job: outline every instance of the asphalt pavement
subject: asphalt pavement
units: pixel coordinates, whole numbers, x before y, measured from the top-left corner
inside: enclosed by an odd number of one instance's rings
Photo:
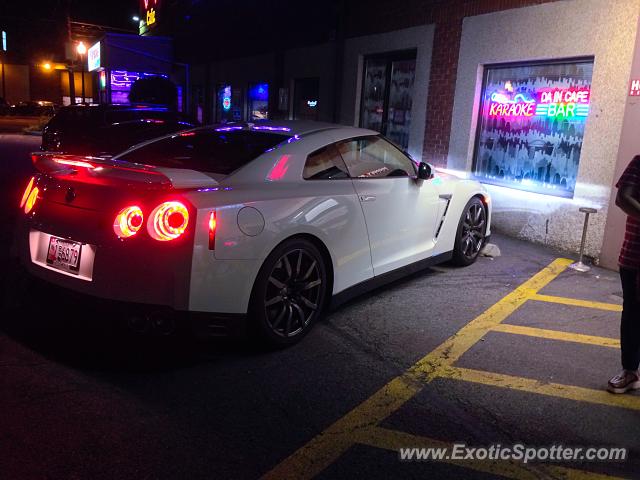
[[[503,250],[500,258],[482,258],[469,268],[434,267],[356,299],[331,313],[298,345],[282,351],[265,351],[244,340],[198,340],[182,330],[168,338],[144,338],[129,333],[95,299],[59,297],[53,287],[18,312],[4,309],[0,315],[0,479],[97,479],[330,478],[603,478],[609,475],[632,479],[640,469],[640,394],[614,396],[603,391],[606,382],[619,368],[617,341],[621,288],[616,273],[596,268],[585,275],[567,269],[566,254],[496,234],[492,240]],[[629,460],[614,462],[541,462],[524,465],[506,462],[400,461],[397,447],[448,445],[459,441],[474,446],[526,444],[531,446],[628,447]],[[5,205],[14,210],[31,168],[28,153],[37,148],[38,140],[24,136],[0,135],[0,163]],[[7,252],[14,214],[4,214],[0,248]]]

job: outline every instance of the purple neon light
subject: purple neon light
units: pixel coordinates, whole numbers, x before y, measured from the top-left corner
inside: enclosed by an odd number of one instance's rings
[[[252,126],[252,129],[256,130],[277,131],[289,132],[291,129],[287,127],[282,127],[262,126]]]
[[[148,78],[157,77],[168,78],[168,75],[164,74],[147,73],[143,72],[137,72],[122,70],[112,70],[110,76],[110,80],[112,88],[121,89],[128,89],[131,87],[132,83],[141,78]]]
[[[231,126],[229,127],[220,127],[215,129],[216,132],[227,132],[237,130],[241,130],[244,128],[241,126]]]

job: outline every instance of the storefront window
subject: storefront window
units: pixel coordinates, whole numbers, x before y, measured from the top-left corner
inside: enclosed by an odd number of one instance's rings
[[[408,51],[369,57],[365,60],[361,107],[360,126],[380,132],[405,149],[408,148],[411,119],[412,95],[415,76],[416,51]]]
[[[571,61],[538,63],[486,67],[484,76],[473,171],[476,178],[483,182],[539,193],[572,198],[575,190],[586,120],[589,114],[593,65],[593,59]]]
[[[228,84],[218,85],[216,103],[216,122],[223,123],[242,120],[242,93],[241,89]]]
[[[144,78],[158,77],[168,78],[168,75],[164,74],[149,73],[143,72],[137,72],[122,70],[111,70],[110,75],[111,103],[120,104],[125,104],[129,103],[129,93],[132,85],[136,80]]]
[[[265,120],[269,117],[268,107],[269,91],[269,87],[267,83],[259,83],[255,84],[250,84],[249,86],[247,98],[248,104],[248,121]]]

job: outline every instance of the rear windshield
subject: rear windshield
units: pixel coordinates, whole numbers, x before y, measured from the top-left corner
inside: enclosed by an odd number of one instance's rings
[[[59,110],[50,122],[50,125],[61,126],[83,127],[87,127],[91,125],[96,125],[101,123],[103,116],[103,110],[91,107],[66,107]]]
[[[291,137],[286,135],[262,132],[240,130],[219,132],[212,129],[208,129],[181,133],[137,148],[117,157],[120,160],[160,167],[193,169],[199,171],[227,175],[252,161],[267,150],[276,146]]]
[[[175,119],[176,115],[169,111],[156,109],[128,109],[126,110],[113,110],[105,112],[105,123],[110,124],[126,122],[144,119],[158,119],[162,120]]]

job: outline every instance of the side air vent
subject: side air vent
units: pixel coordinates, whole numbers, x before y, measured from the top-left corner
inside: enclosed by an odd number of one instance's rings
[[[435,238],[437,239],[440,233],[446,217],[451,201],[452,195],[450,194],[439,195],[441,201],[445,202],[443,212],[441,217],[435,234]]]

